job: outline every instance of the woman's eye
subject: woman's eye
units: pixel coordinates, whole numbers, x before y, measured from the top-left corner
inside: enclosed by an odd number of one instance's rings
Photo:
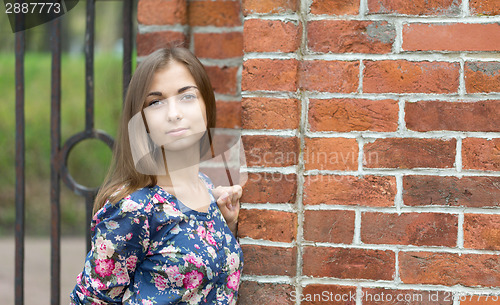
[[[196,99],[197,98],[196,94],[185,94],[187,95],[183,95],[180,100],[183,101],[191,101]]]
[[[160,104],[160,100],[153,100],[148,103],[148,107],[151,106],[156,106]]]

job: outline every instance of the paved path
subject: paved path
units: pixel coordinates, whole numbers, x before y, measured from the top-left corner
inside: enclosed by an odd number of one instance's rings
[[[24,294],[25,300],[24,305],[50,305],[50,242],[49,238],[26,238],[25,257],[25,287]],[[77,274],[83,269],[85,254],[85,243],[84,238],[63,238],[61,241],[61,305],[69,304],[69,294],[74,287]],[[0,238],[0,287],[1,305],[7,305],[14,304],[14,275],[15,263],[14,259],[15,249],[15,245],[14,238]]]

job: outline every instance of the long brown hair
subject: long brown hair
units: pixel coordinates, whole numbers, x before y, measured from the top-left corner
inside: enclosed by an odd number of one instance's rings
[[[216,119],[215,96],[209,78],[203,66],[197,58],[188,49],[177,47],[156,50],[145,58],[138,66],[129,84],[124,104],[117,138],[114,146],[112,163],[104,182],[97,195],[94,204],[93,213],[97,212],[108,200],[114,203],[143,187],[157,185],[157,176],[141,174],[135,168],[130,147],[128,128],[128,123],[133,116],[141,111],[148,91],[154,76],[157,71],[167,66],[172,60],[185,65],[192,75],[204,101],[207,115],[207,129],[214,128]]]

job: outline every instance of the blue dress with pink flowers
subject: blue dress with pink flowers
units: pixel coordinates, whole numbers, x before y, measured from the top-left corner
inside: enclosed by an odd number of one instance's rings
[[[92,221],[93,238],[91,251],[87,255],[83,272],[77,276],[77,283],[71,295],[71,304],[135,304],[139,305],[166,304],[235,304],[243,265],[242,251],[239,244],[227,225],[210,190],[211,203],[207,213],[190,209],[181,202],[158,186],[141,188],[113,205],[108,202],[97,212]],[[209,189],[214,188],[208,177],[200,173],[200,178],[204,180]]]

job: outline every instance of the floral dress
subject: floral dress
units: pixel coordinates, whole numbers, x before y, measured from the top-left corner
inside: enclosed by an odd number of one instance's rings
[[[211,203],[207,212],[201,212],[190,209],[181,202],[158,186],[141,188],[115,204],[107,203],[97,212],[92,221],[93,238],[91,251],[87,255],[83,272],[77,276],[77,283],[71,295],[71,304],[132,304],[136,305],[169,304],[235,304],[243,265],[242,249],[227,225],[210,190]],[[206,184],[209,189],[214,188],[208,177],[200,173],[200,177]]]

